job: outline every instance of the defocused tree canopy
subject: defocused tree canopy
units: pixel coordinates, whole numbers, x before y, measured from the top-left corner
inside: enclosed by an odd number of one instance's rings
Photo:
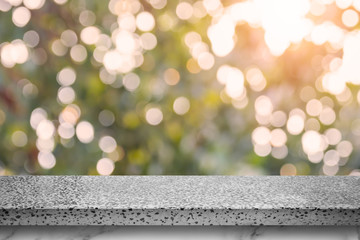
[[[328,175],[359,174],[360,116],[360,39],[359,22],[360,0],[253,0],[239,1],[201,0],[197,1],[137,0],[112,0],[108,1],[82,0],[0,0],[0,138],[0,175],[27,174],[217,174],[247,175],[268,174],[294,175],[323,174]]]

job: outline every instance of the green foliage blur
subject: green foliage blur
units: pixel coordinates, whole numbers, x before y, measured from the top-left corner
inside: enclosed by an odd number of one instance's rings
[[[317,86],[332,59],[343,57],[342,48],[332,49],[329,43],[316,44],[304,38],[298,43],[291,42],[284,52],[275,57],[264,39],[264,28],[242,22],[234,27],[234,45],[232,50],[224,56],[214,53],[208,30],[234,1],[224,1],[214,10],[201,1],[188,1],[183,10],[179,7],[180,1],[163,1],[159,0],[137,1],[124,0],[98,1],[93,0],[57,1],[11,1],[0,0],[0,46],[2,63],[0,72],[0,175],[27,174],[138,175],[295,175],[315,175],[356,174],[359,167],[358,134],[359,105],[357,98],[358,85],[348,83],[345,91],[334,94]],[[326,147],[310,156],[304,150],[303,136],[307,131],[319,133],[323,138],[328,128],[341,133],[341,139],[333,144],[327,140]],[[119,56],[104,62],[105,54],[114,48],[126,52],[136,40],[138,45],[143,44],[142,49],[136,51],[135,65],[128,69],[111,71],[112,65],[121,60]],[[231,86],[227,89],[219,80],[219,68],[224,65],[239,69],[243,77],[243,92],[237,97],[231,97]],[[320,120],[321,114],[312,114],[311,110],[306,110],[307,102],[316,98],[324,110],[326,106],[334,110],[336,121]],[[280,129],[280,137],[286,136],[285,143],[279,145],[269,140],[261,146],[254,139],[254,133],[260,126],[264,139],[269,137],[269,131]],[[296,134],[289,133],[289,120],[293,109],[302,111],[304,127]],[[207,53],[202,61],[197,58],[187,42],[194,31],[193,38],[200,36],[203,43],[197,50]],[[260,69],[266,82],[257,89],[248,81],[250,68]],[[148,19],[135,18],[142,12],[151,13],[156,24],[150,31],[145,31]],[[61,79],[60,72],[66,68],[72,68],[77,76],[75,82],[70,84],[64,83],[72,77],[67,75]],[[135,40],[121,42],[116,35],[123,27]],[[286,117],[283,123],[271,123],[275,112]],[[358,24],[351,29],[341,25],[341,17],[334,17],[334,23],[350,32],[358,28]],[[343,10],[333,4],[326,7],[339,15]],[[256,110],[256,101],[263,98],[265,105]],[[156,40],[155,47],[144,47],[145,36],[150,45]],[[97,31],[85,33],[83,29],[96,26]],[[27,51],[19,47],[5,50],[5,46],[26,46]],[[187,5],[191,6],[192,15],[187,15]],[[15,9],[26,7],[17,16]],[[18,54],[28,54],[24,62]],[[32,17],[26,23],[26,15],[29,11]],[[81,129],[80,122],[91,123]],[[342,140],[344,151],[338,146]],[[256,111],[271,112],[263,115]],[[329,18],[326,12],[321,18]],[[126,65],[132,58],[121,63]],[[351,148],[350,153],[341,153]],[[40,121],[46,119],[40,128]],[[59,93],[66,88],[68,92]],[[126,21],[120,22],[125,15]],[[76,98],[71,100],[73,92]]]

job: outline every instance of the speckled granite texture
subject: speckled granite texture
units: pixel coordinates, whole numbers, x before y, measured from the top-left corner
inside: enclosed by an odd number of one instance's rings
[[[0,177],[0,225],[7,225],[360,225],[360,177],[315,177],[307,176],[285,177],[269,176],[257,177],[215,176],[113,176],[109,177],[87,176],[15,176],[13,177]]]

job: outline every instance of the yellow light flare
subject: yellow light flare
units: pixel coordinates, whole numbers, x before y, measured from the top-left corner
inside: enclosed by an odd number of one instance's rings
[[[176,13],[178,17],[182,20],[187,20],[191,18],[193,14],[193,7],[190,3],[186,2],[181,2],[177,5],[176,9]]]
[[[287,122],[287,129],[289,133],[293,135],[297,135],[301,133],[303,131],[305,124],[304,120],[301,116],[297,115],[293,115],[291,116],[290,116]]]
[[[57,131],[60,137],[64,139],[71,139],[75,134],[75,129],[73,125],[69,123],[65,122],[63,123],[61,123],[58,128]]]
[[[74,89],[71,87],[62,87],[60,88],[59,89],[57,95],[59,102],[63,104],[68,104],[72,103],[75,99],[76,95]]]
[[[156,126],[154,125],[159,125],[161,123],[163,119],[163,115],[162,111],[158,108],[151,108],[147,110],[146,113],[145,117],[147,122],[151,125]]]
[[[28,8],[24,7],[19,7],[15,9],[14,10],[12,14],[12,20],[14,24],[18,27],[24,27],[30,21],[31,17],[31,13]]]
[[[204,53],[199,54],[197,61],[200,68],[204,70],[209,70],[213,67],[215,63],[215,59],[213,55],[211,53],[207,52],[202,52]]]
[[[105,176],[109,175],[113,172],[115,168],[115,164],[114,163],[111,159],[107,158],[101,158],[97,163],[96,168],[97,172],[101,175],[105,175]]]
[[[86,121],[82,121],[78,123],[76,127],[76,135],[80,142],[81,141],[83,143],[89,143],[93,140],[94,136],[94,129],[91,123],[90,123]]]
[[[139,13],[136,17],[136,24],[139,30],[144,31],[151,31],[155,26],[155,20],[152,14],[144,11],[144,12]]]
[[[197,62],[194,58],[192,58],[188,60],[186,64],[186,67],[189,72],[193,74],[196,74],[200,72],[201,70]]]
[[[270,116],[273,110],[273,105],[270,98],[264,95],[260,95],[255,101],[255,109],[256,113],[262,116]]]
[[[252,139],[254,143],[261,145],[265,145],[269,143],[270,143],[271,139],[271,133],[269,129],[265,127],[257,127],[252,133]]]
[[[285,164],[281,167],[280,171],[280,175],[283,176],[295,176],[297,174],[297,170],[295,166],[295,165],[288,163],[286,164]]]
[[[18,130],[14,132],[13,132],[11,136],[12,143],[17,147],[23,147],[27,144],[28,140],[28,138],[25,132],[21,131],[22,130]]]
[[[280,147],[286,144],[287,140],[287,136],[285,132],[281,129],[275,129],[271,131],[271,138],[270,142],[272,146],[276,147]]]
[[[77,105],[71,104],[67,106],[66,106],[60,114],[59,117],[59,122],[62,123],[66,122],[71,124],[73,125],[77,124],[76,123],[80,117],[81,113],[80,109]]]
[[[317,132],[312,130],[308,131],[306,131],[303,135],[301,140],[303,149],[305,153],[309,154],[313,154],[324,150],[324,140],[321,135]]]
[[[116,148],[117,147],[117,143],[115,139],[113,137],[109,136],[104,136],[102,137],[101,137],[98,144],[100,148],[103,152],[109,153],[113,152]]]
[[[232,20],[229,15],[224,15],[217,23],[209,27],[207,33],[212,45],[212,50],[215,54],[216,56],[223,57],[229,54],[233,49],[235,45],[234,39],[235,28],[235,24]]]
[[[177,84],[180,80],[180,75],[178,71],[176,69],[172,68],[167,68],[169,69],[165,70],[163,76],[164,80],[168,85],[173,86]]]
[[[183,115],[187,113],[189,111],[190,107],[190,101],[185,97],[180,97],[176,98],[173,104],[173,109],[175,113],[179,115]]]
[[[42,152],[40,151],[38,155],[38,161],[40,166],[44,169],[49,169],[53,168],[56,164],[56,159],[54,155],[50,152]]]
[[[98,39],[99,41],[100,33],[101,33],[99,29],[98,28],[93,26],[90,26],[85,28],[81,31],[80,36],[81,39],[85,44],[90,45],[97,43]]]

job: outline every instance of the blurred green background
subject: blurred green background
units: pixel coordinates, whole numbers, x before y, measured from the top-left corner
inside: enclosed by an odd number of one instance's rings
[[[360,166],[359,156],[360,118],[359,103],[360,65],[359,0],[293,0],[273,0],[221,1],[217,0],[189,1],[143,0],[78,1],[56,0],[0,0],[0,139],[0,175],[27,174],[88,174],[93,175],[156,174],[160,175],[207,174],[234,175],[358,175]]]

